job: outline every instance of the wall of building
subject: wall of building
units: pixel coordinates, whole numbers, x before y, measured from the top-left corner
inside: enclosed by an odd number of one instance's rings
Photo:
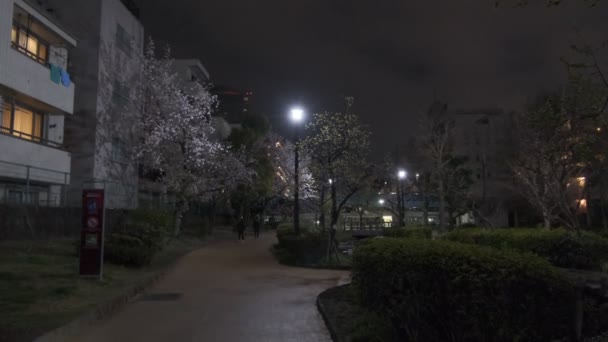
[[[25,180],[27,176],[27,168],[23,166],[10,164],[12,163],[31,166],[30,173],[30,179],[48,183],[52,183],[63,184],[65,180],[65,174],[70,172],[70,154],[66,151],[6,135],[0,134],[0,145],[2,149],[2,153],[0,159],[0,177]]]
[[[48,0],[64,24],[78,33],[79,45],[73,54],[74,76],[79,85],[76,92],[75,115],[66,122],[66,146],[73,154],[72,172],[73,178],[69,193],[70,202],[74,205],[78,205],[83,184],[92,180],[105,181],[108,186],[108,207],[129,208],[137,205],[137,167],[116,159],[116,149],[125,147],[113,145],[117,138],[122,143],[125,137],[130,136],[130,124],[111,116],[117,114],[114,92],[118,93],[116,81],[129,84],[130,79],[138,75],[143,49],[143,26],[119,0],[91,0],[83,7],[80,0]],[[125,45],[118,41],[119,24],[124,37],[129,37],[129,51],[125,52]],[[119,94],[128,99],[129,94]]]
[[[110,125],[100,124],[97,128],[97,153],[95,159],[94,178],[108,180],[108,206],[115,208],[132,208],[137,206],[138,192],[138,174],[137,165],[132,164],[128,155],[135,141],[131,140],[137,133],[132,131],[133,125],[128,123],[136,117],[138,108],[131,102],[133,87],[140,73],[144,42],[144,30],[142,25],[136,17],[118,0],[101,0],[101,8],[100,43],[102,47],[100,57],[98,103],[97,116],[107,118],[111,115],[120,115],[109,120],[103,120]],[[103,87],[117,82],[128,85],[128,87],[117,87],[110,90]],[[117,98],[122,98],[124,103],[116,103]]]

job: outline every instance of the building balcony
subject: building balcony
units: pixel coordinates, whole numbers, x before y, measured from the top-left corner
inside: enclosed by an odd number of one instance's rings
[[[0,36],[0,85],[5,95],[16,98],[21,102],[37,101],[51,107],[47,111],[52,112],[60,111],[73,114],[75,86],[71,81],[67,72],[69,48],[76,46],[76,41],[53,22],[26,3],[21,0],[0,2],[0,32],[5,33]]]
[[[61,84],[56,84],[51,80],[49,67],[39,63],[12,48],[6,54],[6,61],[0,68],[0,83],[5,86],[27,96],[45,103],[67,113],[73,114],[75,86],[72,82],[67,88]]]
[[[71,156],[68,152],[56,147],[53,147],[50,142],[42,140],[35,141],[30,140],[26,137],[18,137],[0,132],[0,142],[3,152],[0,156],[0,178],[25,181],[29,179],[32,182],[37,182],[51,184],[64,184],[69,183],[70,163]]]

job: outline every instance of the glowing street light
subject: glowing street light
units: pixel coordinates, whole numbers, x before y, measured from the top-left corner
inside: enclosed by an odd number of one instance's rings
[[[304,117],[304,113],[303,109],[295,107],[290,110],[290,117],[291,121],[295,124],[295,129],[294,168],[295,173],[294,178],[294,209],[293,213],[294,227],[294,231],[296,235],[299,235],[300,230],[299,213],[299,141],[298,128],[299,124],[303,121]]]
[[[397,190],[397,195],[399,215],[398,225],[401,227],[405,225],[405,198],[404,194],[405,190],[403,184],[407,176],[407,172],[401,168],[397,173],[399,182]]]
[[[384,205],[385,201],[384,199],[379,199],[378,203],[381,205]]]
[[[290,116],[291,120],[295,123],[298,123],[302,121],[304,117],[304,111],[300,108],[292,108],[290,112],[291,115]]]

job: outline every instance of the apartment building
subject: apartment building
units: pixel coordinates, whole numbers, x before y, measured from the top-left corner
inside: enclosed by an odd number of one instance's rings
[[[71,181],[70,170],[71,155],[64,146],[64,124],[74,113],[74,101],[76,88],[71,77],[72,69],[76,64],[70,57],[77,45],[77,39],[63,27],[58,20],[33,1],[15,0],[0,0],[0,203],[9,203],[56,206],[65,203],[65,185]]]
[[[74,66],[71,74],[79,85],[75,92],[74,113],[66,122],[65,139],[65,146],[72,155],[71,172],[71,184],[67,193],[68,202],[73,205],[80,205],[82,187],[105,187],[107,208],[133,208],[137,206],[138,179],[138,168],[128,155],[129,145],[136,137],[129,122],[136,110],[130,99],[130,81],[139,76],[144,46],[144,29],[138,18],[138,9],[132,0],[87,0],[87,5],[83,6],[81,0],[43,0],[45,6],[57,16],[72,32],[76,32],[79,45],[73,52],[70,58]]]

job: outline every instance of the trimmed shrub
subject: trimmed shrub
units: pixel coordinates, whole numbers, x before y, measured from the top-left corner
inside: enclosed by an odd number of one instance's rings
[[[138,209],[129,213],[127,219],[115,227],[106,239],[104,254],[104,259],[112,263],[132,267],[141,267],[149,264],[156,253],[162,249],[167,231],[171,224],[171,216],[161,211],[155,211],[143,209]]]
[[[281,263],[296,265],[308,266],[318,264],[323,260],[326,254],[327,242],[327,236],[319,231],[311,230],[301,227],[301,231],[299,236],[295,235],[292,227],[285,226],[281,226],[277,232],[278,243],[275,248],[275,254]]]
[[[403,238],[432,239],[432,229],[429,227],[406,227],[404,228],[388,228],[384,230],[384,236],[388,237]]]
[[[593,270],[602,270],[602,264],[608,261],[608,240],[590,232],[581,232],[579,236],[576,232],[570,232],[563,229],[548,230],[542,229],[478,229],[455,230],[443,236],[443,239],[465,243],[475,244],[504,249],[512,249],[523,252],[531,252],[547,260],[554,265],[560,267]]]
[[[443,241],[386,238],[374,240],[364,244],[355,250],[353,262],[353,284],[365,306],[385,316],[394,326],[403,341],[547,341],[570,336],[571,316],[574,306],[574,287],[560,276],[557,269],[541,258],[532,255]]]

